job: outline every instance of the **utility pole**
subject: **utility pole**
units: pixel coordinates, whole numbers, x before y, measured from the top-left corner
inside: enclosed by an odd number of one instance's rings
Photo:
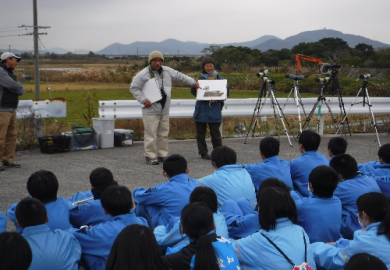
[[[138,46],[137,48],[137,61],[138,59]]]
[[[34,37],[34,62],[35,84],[35,99],[38,100],[40,99],[40,80],[39,65],[39,61],[38,36],[44,34],[42,35],[47,35],[47,33],[38,33],[38,29],[42,28],[46,29],[51,27],[47,26],[38,26],[37,4],[37,0],[33,0],[33,26],[27,26],[23,25],[18,27],[21,28],[33,27],[33,33],[29,33],[24,35],[33,35]],[[42,135],[42,122],[40,118],[35,118],[35,134],[36,138],[43,136]]]
[[[9,52],[11,52],[11,45],[9,45]]]

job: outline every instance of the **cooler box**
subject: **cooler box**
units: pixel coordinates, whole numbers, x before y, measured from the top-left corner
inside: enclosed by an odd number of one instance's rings
[[[99,132],[96,132],[96,134],[73,134],[73,132],[63,132],[62,135],[68,136],[71,138],[70,142],[70,150],[74,151],[85,150],[94,150],[98,149],[99,143]]]
[[[120,146],[118,147],[127,146],[132,146],[133,144],[133,140],[134,132],[133,130],[123,129],[114,129],[114,146]]]
[[[93,127],[95,131],[100,133],[99,140],[99,148],[113,148],[114,146],[114,135],[115,119],[113,118],[93,118]]]

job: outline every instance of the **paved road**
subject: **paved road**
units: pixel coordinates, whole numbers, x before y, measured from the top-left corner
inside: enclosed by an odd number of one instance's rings
[[[72,152],[50,155],[40,153],[40,149],[17,152],[15,160],[23,165],[20,169],[9,169],[0,173],[1,188],[0,193],[0,211],[5,212],[9,205],[20,200],[28,195],[26,188],[26,183],[29,176],[34,172],[41,169],[50,170],[57,176],[60,184],[58,195],[67,198],[79,191],[86,191],[90,188],[89,175],[92,170],[102,166],[111,170],[119,183],[126,186],[131,190],[140,186],[147,187],[154,186],[167,180],[162,176],[162,165],[152,166],[145,163],[143,155],[143,142],[135,142],[133,146],[125,148],[104,149]],[[175,140],[170,142],[170,153],[179,153],[187,159],[190,171],[189,176],[193,178],[200,178],[213,172],[210,161],[202,160],[198,154],[195,140]],[[374,139],[374,134],[360,134],[348,137],[349,144],[347,152],[356,158],[359,163],[377,160],[378,143]],[[224,144],[236,150],[240,164],[260,162],[259,147],[260,138],[250,138],[248,144],[244,144],[244,138],[231,138],[223,140]],[[293,159],[300,156],[297,143],[293,141],[293,147],[290,147],[286,137],[281,137],[281,144],[280,157],[287,160]],[[332,135],[323,135],[319,152],[327,156],[327,144]],[[386,134],[380,134],[381,144],[390,143],[390,136]],[[14,229],[9,221],[7,230]],[[208,140],[209,148],[212,143]]]

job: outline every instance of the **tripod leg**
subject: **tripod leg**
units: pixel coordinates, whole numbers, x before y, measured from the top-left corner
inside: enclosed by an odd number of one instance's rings
[[[249,126],[249,128],[247,132],[246,137],[244,144],[247,144],[249,134],[252,130],[252,135],[254,132],[254,128],[257,123],[257,119],[260,113],[261,109],[261,100],[264,92],[265,84],[263,83],[256,105],[254,109],[254,112],[252,116],[251,122]],[[257,110],[257,115],[255,120],[255,118],[256,112]]]
[[[275,97],[274,93],[272,92],[271,94],[272,96],[274,108],[274,112],[276,110],[284,128],[284,130],[287,136],[290,145],[292,148],[292,145],[289,134],[283,119],[284,117],[283,112],[282,114],[281,108]]]
[[[326,99],[324,99],[324,103],[325,103],[328,109],[328,110],[330,113],[333,119],[335,124],[337,125],[335,126],[339,129],[338,130],[340,129],[340,125],[339,125],[337,120],[331,109],[329,105],[326,101]],[[337,131],[336,134],[337,136]]]
[[[320,129],[322,128],[322,134],[323,132],[323,125],[321,125],[321,120],[323,124],[321,111],[323,102],[323,98],[321,98],[321,101],[319,107],[318,105],[317,121],[317,133],[319,134],[321,133]]]
[[[302,108],[303,112],[305,116],[306,118],[307,116],[307,115],[305,111],[304,104],[303,104],[299,89],[298,87],[298,94],[299,102]]]
[[[344,118],[343,118],[341,123],[343,123],[346,121],[348,114],[349,116],[350,111],[354,105],[358,104],[360,103],[356,103],[356,101],[362,89],[361,87],[357,94],[354,100],[349,109]],[[338,132],[337,130],[336,135]]]
[[[366,98],[367,96],[367,102],[369,109],[371,117],[371,123],[373,124],[379,146],[380,148],[381,146],[381,145],[378,132],[377,127],[377,125],[375,119],[374,114],[372,110],[372,104],[371,104],[368,92],[368,90],[369,89],[365,88]]]
[[[302,133],[301,115],[300,114],[299,104],[298,89],[297,87],[294,87],[294,97],[297,108],[298,116],[299,124],[300,132]]]
[[[304,124],[302,128],[302,130],[306,130],[306,128],[309,124],[313,115],[314,115],[315,110],[317,107],[319,103],[320,97],[319,97],[317,101],[313,107],[311,111],[307,117]],[[299,134],[297,137],[299,138]]]
[[[284,109],[288,102],[293,91],[294,91],[294,87],[292,88],[291,89],[285,103],[283,109]]]

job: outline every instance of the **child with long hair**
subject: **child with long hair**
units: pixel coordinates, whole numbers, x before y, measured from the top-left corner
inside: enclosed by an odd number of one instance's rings
[[[216,270],[223,269],[228,270],[232,269],[236,270],[240,268],[239,261],[232,246],[225,238],[218,238],[214,231],[215,227],[212,211],[202,203],[192,203],[183,208],[181,215],[182,232],[186,234],[191,240],[190,244],[184,247],[178,252],[164,256],[163,261],[170,269],[175,270],[191,269],[192,270]]]
[[[390,270],[390,203],[386,196],[381,193],[375,192],[371,192],[360,196],[357,201],[358,217],[359,223],[367,230],[357,230],[354,234],[353,240],[340,239],[335,243],[330,245],[323,243],[312,243],[312,247],[316,264],[327,269],[343,269],[347,261],[354,255],[360,253],[367,253],[377,257],[384,262]]]
[[[162,261],[158,245],[151,229],[145,226],[137,224],[132,224],[122,230],[117,237],[113,245],[106,264],[106,270],[168,270],[168,268]]]

